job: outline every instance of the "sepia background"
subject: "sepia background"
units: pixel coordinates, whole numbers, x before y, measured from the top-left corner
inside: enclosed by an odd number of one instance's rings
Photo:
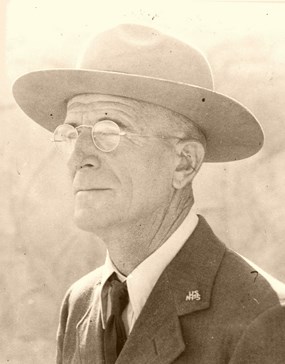
[[[201,49],[210,61],[215,79],[215,89],[244,103],[260,120],[266,136],[264,149],[253,158],[235,163],[204,165],[195,182],[196,210],[207,218],[217,235],[233,249],[256,263],[279,280],[285,281],[285,206],[285,110],[284,106],[285,88],[285,3],[254,2],[177,1],[173,2],[151,1],[45,0],[1,0],[0,11],[0,81],[0,111],[1,121],[0,144],[0,242],[1,246],[0,265],[0,363],[54,363],[55,340],[59,308],[64,294],[71,283],[100,264],[104,258],[104,248],[101,241],[75,227],[72,220],[72,198],[70,184],[65,165],[53,148],[50,134],[24,115],[13,100],[10,87],[17,76],[35,69],[73,67],[83,46],[91,35],[119,23],[136,22],[155,27],[187,41]]]

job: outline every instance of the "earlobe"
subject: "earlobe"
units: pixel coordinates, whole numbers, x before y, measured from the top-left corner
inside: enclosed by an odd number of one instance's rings
[[[173,187],[176,189],[182,189],[188,184],[192,182],[194,178],[201,166],[204,158],[205,152],[203,145],[197,141],[182,141],[178,143],[176,153],[177,151],[177,163],[176,168],[174,172],[173,179]]]

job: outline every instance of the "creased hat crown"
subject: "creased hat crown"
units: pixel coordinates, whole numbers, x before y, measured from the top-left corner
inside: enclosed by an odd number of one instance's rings
[[[163,79],[190,84],[210,89],[214,88],[210,68],[203,55],[194,48],[189,45],[167,35],[165,35],[154,29],[139,25],[125,24],[100,34],[91,41],[78,67],[82,69],[92,69],[133,74],[155,78]]]

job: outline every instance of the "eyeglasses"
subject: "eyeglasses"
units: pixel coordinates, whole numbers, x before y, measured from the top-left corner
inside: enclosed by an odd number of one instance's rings
[[[119,126],[114,121],[108,120],[104,120],[91,125],[80,125],[75,127],[70,124],[64,124],[60,125],[55,129],[53,137],[53,141],[59,144],[63,149],[69,153],[73,151],[75,144],[80,132],[78,131],[82,128],[90,128],[93,142],[96,147],[101,151],[108,153],[114,151],[119,145],[121,136],[129,137],[134,136],[153,138],[170,139],[180,139],[177,137],[157,135],[145,135],[122,131],[121,131]]]

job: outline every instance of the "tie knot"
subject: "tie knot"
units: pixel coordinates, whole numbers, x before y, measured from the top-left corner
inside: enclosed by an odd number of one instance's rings
[[[116,279],[115,279],[111,281],[111,289],[110,293],[111,305],[111,314],[121,316],[129,301],[129,299],[127,287],[126,282],[121,282]]]

